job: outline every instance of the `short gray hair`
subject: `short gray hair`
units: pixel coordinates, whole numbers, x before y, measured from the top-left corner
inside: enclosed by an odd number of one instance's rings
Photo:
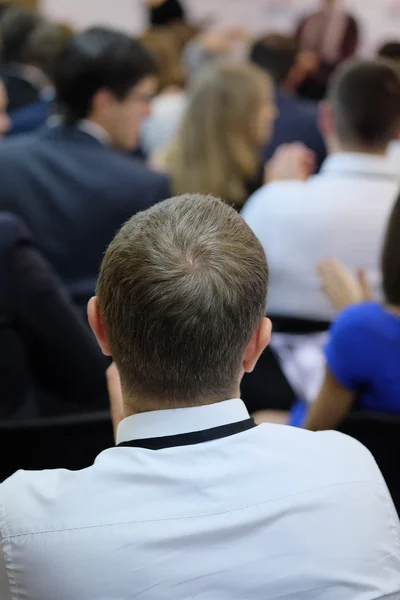
[[[251,230],[236,211],[218,199],[199,195],[183,195],[163,202],[135,216],[125,224],[110,245],[103,261],[97,289],[98,301],[114,359],[120,372],[123,387],[128,396],[136,400],[154,398],[167,406],[230,398],[237,389],[244,350],[265,313],[268,271],[264,250]]]

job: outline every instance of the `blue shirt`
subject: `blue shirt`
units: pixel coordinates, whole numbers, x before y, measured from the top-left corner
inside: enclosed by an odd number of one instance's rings
[[[348,389],[360,392],[359,400],[361,408],[383,412],[400,413],[400,317],[394,315],[378,304],[370,302],[348,308],[342,312],[332,326],[330,339],[326,348],[326,357],[329,370],[341,385]]]

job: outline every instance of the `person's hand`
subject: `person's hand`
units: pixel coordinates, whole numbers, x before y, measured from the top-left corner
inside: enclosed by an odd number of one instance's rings
[[[312,75],[318,71],[320,64],[320,60],[317,54],[311,51],[305,50],[299,52],[297,58],[297,66],[303,73],[305,77]]]
[[[202,46],[207,53],[211,54],[220,55],[224,54],[228,52],[230,48],[230,41],[228,37],[225,32],[217,31],[207,31],[199,36],[199,41]]]
[[[109,396],[111,415],[114,433],[115,438],[118,425],[124,418],[124,409],[121,385],[119,373],[114,361],[106,371],[107,384]]]
[[[364,270],[359,269],[356,277],[352,274],[350,270],[335,259],[327,259],[319,262],[317,266],[318,273],[321,279],[323,289],[335,310],[339,311],[350,305],[359,303],[370,300],[374,297],[368,284]]]
[[[265,171],[265,183],[269,183],[274,181],[287,180],[307,180],[311,174],[315,171],[316,161],[315,154],[302,143],[294,143],[280,146],[275,152],[270,161],[266,164]]]

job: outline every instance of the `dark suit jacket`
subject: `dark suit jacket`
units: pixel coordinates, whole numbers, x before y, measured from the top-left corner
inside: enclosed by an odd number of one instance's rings
[[[168,181],[165,176],[151,172],[139,161],[102,144],[91,136],[73,127],[58,126],[53,128],[47,127],[27,136],[17,136],[4,142],[0,147],[0,210],[12,212],[22,218],[30,230],[37,245],[69,288],[78,303],[85,302],[93,291],[102,258],[108,244],[124,222],[137,212],[146,209],[159,201],[168,197],[170,193]]]
[[[0,212],[0,419],[11,416],[32,416],[54,414],[92,408],[106,408],[108,403],[105,373],[106,363],[91,332],[73,305],[65,290],[47,262],[36,249],[28,232],[22,222],[12,214]]]
[[[7,91],[8,103],[8,110],[11,112],[35,102],[40,98],[40,89],[36,87],[33,83],[18,73],[18,69],[14,69],[14,71],[6,71],[1,73],[1,78]]]
[[[7,137],[24,133],[29,133],[36,130],[45,125],[46,122],[51,113],[53,102],[45,99],[40,98],[35,102],[26,106],[13,111],[9,114],[11,121],[11,125],[10,129],[7,133]]]
[[[317,161],[317,171],[326,157],[326,147],[318,126],[318,112],[317,105],[303,100],[280,89],[276,95],[276,103],[279,114],[275,122],[273,136],[269,143],[264,149],[264,160],[270,159],[274,152],[280,145],[294,142],[302,142],[308,147],[315,152]]]

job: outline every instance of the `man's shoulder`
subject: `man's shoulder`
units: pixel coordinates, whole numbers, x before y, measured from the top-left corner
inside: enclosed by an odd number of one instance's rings
[[[375,460],[369,450],[355,439],[336,431],[311,432],[303,429],[284,426],[273,426],[265,425],[267,438],[274,444],[274,438],[282,449],[283,461],[291,459],[298,467],[297,471],[301,477],[315,481],[315,486],[352,484],[356,481],[363,481],[379,485],[383,485],[383,479]]]
[[[278,212],[286,210],[286,206],[298,205],[300,199],[309,197],[308,193],[310,186],[314,185],[314,181],[315,177],[312,177],[306,181],[293,180],[279,181],[269,183],[264,185],[251,196],[245,204],[241,212],[243,217],[247,222],[247,218],[261,214],[271,214],[271,211],[277,210]]]

